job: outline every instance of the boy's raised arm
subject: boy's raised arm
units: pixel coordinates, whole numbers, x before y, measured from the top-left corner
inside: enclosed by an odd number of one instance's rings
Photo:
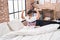
[[[38,10],[38,9],[35,8],[34,10],[37,12],[36,17],[37,21],[40,17],[40,14]]]
[[[25,19],[24,15],[24,11],[22,10],[21,18],[24,19]]]

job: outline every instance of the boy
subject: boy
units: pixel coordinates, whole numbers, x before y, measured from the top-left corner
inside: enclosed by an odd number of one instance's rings
[[[38,10],[38,9],[35,8],[34,10],[37,12],[35,17],[34,15],[33,17],[33,11],[31,10],[29,10],[26,17],[23,16],[24,11],[22,11],[22,13],[21,18],[25,20],[22,21],[25,26],[36,26],[36,19],[37,21],[40,17],[40,14]]]

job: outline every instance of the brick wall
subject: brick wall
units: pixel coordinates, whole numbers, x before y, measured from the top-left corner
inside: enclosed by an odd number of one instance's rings
[[[56,15],[55,13],[56,19],[59,18],[60,18],[60,3],[54,4],[56,3],[45,2],[45,4],[44,5],[40,4],[37,4],[37,8],[38,7],[41,9],[52,9],[56,11]],[[30,8],[30,4],[35,1],[33,0],[26,0],[26,10],[29,10]],[[58,17],[58,15],[59,15],[59,16]]]
[[[0,0],[0,23],[3,22],[8,22],[9,21],[8,10],[8,0]]]
[[[57,19],[60,18],[60,3],[57,3],[56,8],[57,13],[56,14]]]

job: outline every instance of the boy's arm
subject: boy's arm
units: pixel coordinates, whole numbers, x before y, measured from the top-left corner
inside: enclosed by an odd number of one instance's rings
[[[27,27],[27,23],[23,14],[24,12],[23,10],[21,15],[22,21],[21,21],[25,27],[26,25]]]
[[[24,14],[23,16],[24,11],[22,10],[21,18],[24,19],[25,19]]]
[[[40,17],[40,14],[38,10],[38,9],[35,8],[36,13],[37,12],[36,17],[37,21]]]

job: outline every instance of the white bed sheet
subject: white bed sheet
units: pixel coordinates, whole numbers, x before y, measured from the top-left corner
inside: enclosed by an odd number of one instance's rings
[[[0,40],[59,40],[60,39],[60,30],[57,30],[57,28],[59,27],[59,25],[56,27],[56,25],[54,27],[47,25],[48,26],[48,30],[46,26],[43,27],[39,27],[39,28],[29,28],[29,27],[26,27],[26,28],[21,29],[19,31],[13,31],[1,37]],[[51,29],[52,29],[52,30]],[[48,31],[49,30],[49,31]],[[50,30],[51,30],[51,31]]]
[[[58,31],[54,32],[53,37],[52,35],[51,40],[60,40],[60,28]]]
[[[60,30],[56,30],[58,31],[54,31],[49,33],[44,33],[39,35],[31,36],[22,36],[13,34],[15,35],[14,36],[10,35],[12,36],[7,38],[8,37],[3,38],[5,37],[0,38],[0,40],[60,40]]]

